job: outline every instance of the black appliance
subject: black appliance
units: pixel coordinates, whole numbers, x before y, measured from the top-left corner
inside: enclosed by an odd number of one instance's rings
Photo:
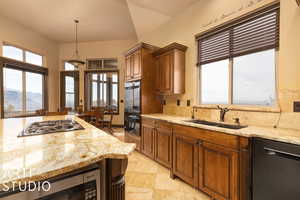
[[[300,198],[300,188],[299,190],[300,182],[300,146],[296,145],[279,142],[263,139],[255,138],[253,144],[253,173],[252,177],[253,185],[253,196],[252,200],[299,200]]]
[[[140,95],[140,81],[136,81],[134,82],[129,82],[125,83],[125,109],[124,118],[125,130],[130,133],[133,134],[140,136],[140,123],[141,119],[140,114],[141,114],[140,101],[141,96]]]

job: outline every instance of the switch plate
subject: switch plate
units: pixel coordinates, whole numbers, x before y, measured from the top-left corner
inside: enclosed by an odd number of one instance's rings
[[[298,101],[299,102],[294,102],[294,112],[300,112],[300,102]]]

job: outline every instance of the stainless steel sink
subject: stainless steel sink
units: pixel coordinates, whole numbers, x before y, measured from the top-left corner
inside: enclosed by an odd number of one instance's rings
[[[248,126],[235,125],[231,124],[227,124],[215,122],[213,122],[202,120],[187,120],[186,122],[196,123],[197,124],[201,124],[205,125],[218,127],[232,129],[240,129],[245,128]]]

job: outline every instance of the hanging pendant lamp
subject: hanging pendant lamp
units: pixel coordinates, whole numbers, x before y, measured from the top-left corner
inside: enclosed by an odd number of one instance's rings
[[[67,62],[73,65],[78,68],[82,65],[83,65],[86,63],[80,59],[78,48],[78,26],[79,20],[74,20],[76,29],[76,39],[75,54],[72,59],[68,60]]]

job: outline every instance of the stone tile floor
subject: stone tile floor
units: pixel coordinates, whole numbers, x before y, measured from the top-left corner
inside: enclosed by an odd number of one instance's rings
[[[141,154],[135,151],[133,154],[129,156],[129,161],[126,176],[126,200],[211,200],[208,196],[203,193],[196,190],[192,187],[177,179],[174,180],[170,178],[170,171],[152,160]],[[121,129],[114,129],[114,135],[118,138],[123,140],[122,132],[125,132]]]

